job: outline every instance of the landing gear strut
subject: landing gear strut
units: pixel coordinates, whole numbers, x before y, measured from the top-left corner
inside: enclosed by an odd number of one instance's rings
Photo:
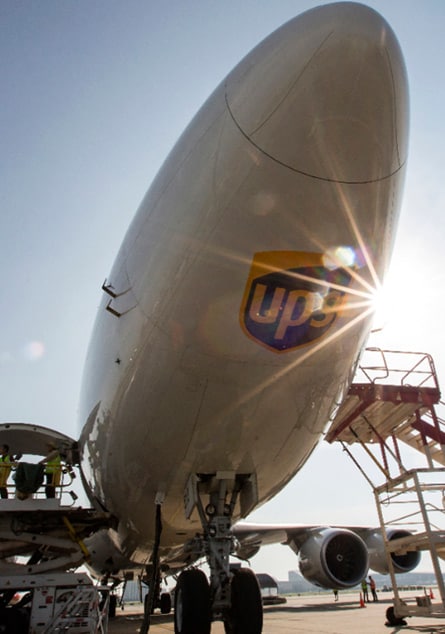
[[[227,634],[262,634],[262,605],[260,589],[256,577],[249,569],[231,571],[229,557],[235,550],[236,545],[231,526],[235,506],[239,498],[242,516],[247,515],[256,502],[256,481],[250,474],[235,474],[231,472],[219,472],[215,474],[193,475],[189,478],[185,496],[186,517],[189,518],[196,507],[204,530],[200,542],[200,550],[206,557],[210,570],[210,586],[201,570],[187,570],[180,575],[176,591],[175,604],[175,634],[209,634],[211,620],[223,620]],[[208,502],[205,507],[201,498],[208,495]]]
[[[156,505],[156,522],[155,539],[152,557],[152,564],[150,567],[150,573],[149,590],[144,603],[144,617],[139,634],[147,634],[149,630],[150,626],[151,615],[153,611],[156,597],[158,596],[160,583],[160,571],[159,548],[162,529],[161,511],[162,501],[159,501]]]

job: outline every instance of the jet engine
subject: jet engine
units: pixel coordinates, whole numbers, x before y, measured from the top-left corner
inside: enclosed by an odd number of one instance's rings
[[[349,588],[358,584],[367,575],[369,564],[369,559],[367,547],[362,539],[350,530],[342,529],[325,528],[314,530],[298,550],[299,566],[302,575],[310,582],[325,588]],[[296,550],[297,546],[290,544]]]
[[[123,556],[112,541],[108,530],[103,529],[93,534],[84,540],[85,545],[89,551],[90,557],[89,562],[87,565],[89,571],[94,578],[99,579],[104,577],[118,575],[120,571],[130,570],[135,568],[135,564]]]
[[[382,574],[388,574],[389,570],[387,560],[385,553],[383,538],[380,531],[372,531],[364,538],[369,552],[370,560],[370,568],[375,571]],[[402,573],[409,572],[417,566],[420,560],[420,553],[416,551],[407,551],[402,554],[392,553],[391,557],[395,573]],[[393,529],[386,532],[389,541],[410,536],[412,534],[409,531],[401,529]]]

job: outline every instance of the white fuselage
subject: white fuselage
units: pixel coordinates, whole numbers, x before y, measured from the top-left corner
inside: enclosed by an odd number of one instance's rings
[[[198,517],[184,518],[183,495],[190,474],[224,471],[256,474],[259,504],[272,497],[295,475],[313,450],[343,396],[369,330],[370,293],[384,274],[393,240],[407,149],[407,85],[400,49],[389,26],[372,10],[348,2],[314,9],[284,25],[255,48],[225,79],[193,119],[162,167],[133,220],[107,282],[114,297],[104,293],[88,354],[81,404],[81,437],[82,471],[92,497],[120,520],[114,540],[126,555],[144,562],[153,543],[155,495],[164,494],[162,552],[179,546],[201,529]]]

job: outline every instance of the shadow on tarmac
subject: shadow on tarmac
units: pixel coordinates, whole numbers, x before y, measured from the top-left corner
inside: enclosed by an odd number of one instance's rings
[[[388,634],[397,634],[400,632],[425,632],[425,634],[445,634],[445,630],[443,626],[429,625],[423,625],[419,627],[418,625],[411,627],[408,625],[398,625],[392,630],[388,629],[393,625],[387,625],[388,630]]]
[[[325,603],[309,604],[302,603],[295,606],[285,605],[269,606],[265,606],[264,611],[266,613],[280,612],[281,613],[286,612],[290,613],[307,612],[332,611],[333,612],[357,609],[363,609],[357,600],[351,601],[342,601]],[[380,601],[377,604],[384,605],[387,603],[392,604],[392,602]]]

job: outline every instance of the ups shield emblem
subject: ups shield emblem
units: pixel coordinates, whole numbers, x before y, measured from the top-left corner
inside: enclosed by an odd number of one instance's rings
[[[247,335],[258,343],[276,352],[285,352],[310,344],[325,335],[335,321],[339,312],[352,276],[343,268],[330,269],[323,265],[321,254],[283,251],[257,252],[252,262],[240,312],[241,325]]]

